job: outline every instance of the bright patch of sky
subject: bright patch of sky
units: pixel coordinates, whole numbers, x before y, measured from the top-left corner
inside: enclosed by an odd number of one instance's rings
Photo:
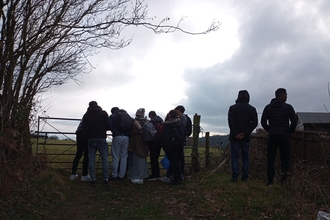
[[[179,32],[159,35],[141,27],[130,27],[122,33],[127,38],[133,37],[132,43],[127,47],[120,50],[101,50],[99,54],[90,58],[90,62],[96,67],[90,74],[79,77],[80,85],[72,81],[43,95],[43,105],[48,107],[47,114],[52,117],[81,118],[85,112],[89,101],[94,100],[110,115],[110,110],[114,105],[125,109],[134,117],[137,108],[145,107],[147,113],[154,109],[163,119],[167,112],[179,104],[184,105],[188,114],[192,117],[196,113],[201,115],[201,125],[204,131],[208,131],[212,134],[228,133],[227,113],[230,105],[234,104],[239,90],[245,89],[249,91],[251,98],[250,102],[260,114],[274,96],[275,89],[282,87],[288,90],[288,103],[292,104],[296,111],[305,112],[325,112],[329,102],[328,87],[330,67],[330,37],[329,24],[330,2],[325,0],[311,1],[306,0],[296,1],[263,1],[259,0],[243,1],[194,0],[190,1],[169,1],[149,0],[149,16],[156,15],[158,21],[167,16],[171,18],[169,24],[175,25],[181,18],[186,17],[180,26],[188,31],[199,32],[207,29],[212,20],[220,21],[221,25],[219,30],[205,35],[189,35]]]

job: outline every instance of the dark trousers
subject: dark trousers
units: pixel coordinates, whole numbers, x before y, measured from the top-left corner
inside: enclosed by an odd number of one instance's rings
[[[180,181],[181,173],[181,165],[179,156],[181,151],[181,148],[178,146],[170,146],[168,150],[167,151],[167,155],[170,161],[170,168],[173,174],[173,180],[177,182],[178,181]]]
[[[181,168],[180,172],[183,176],[184,174],[185,162],[184,149],[184,145],[180,146],[178,146],[179,148],[179,154],[180,168]]]
[[[231,153],[232,173],[232,179],[236,179],[237,181],[239,174],[239,163],[240,153],[242,157],[242,180],[246,180],[248,179],[249,171],[249,156],[250,142],[242,141],[232,141],[230,142],[231,148]]]
[[[149,144],[149,154],[150,160],[151,172],[151,176],[156,177],[160,177],[160,171],[159,162],[159,158],[162,146],[162,141],[158,141],[158,140],[156,141],[151,141]]]
[[[88,138],[81,135],[77,135],[76,139],[77,145],[77,149],[75,157],[73,161],[72,168],[72,174],[76,174],[78,165],[80,160],[82,156],[84,156],[83,161],[83,168],[82,175],[85,176],[88,174],[88,165],[89,161],[88,154]]]
[[[278,135],[269,135],[268,137],[267,152],[267,176],[268,180],[273,180],[275,175],[275,164],[277,149],[279,148],[280,153],[281,165],[281,178],[285,179],[289,168],[290,156],[290,136]]]

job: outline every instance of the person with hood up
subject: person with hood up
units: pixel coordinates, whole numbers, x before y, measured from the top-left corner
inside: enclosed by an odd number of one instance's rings
[[[249,158],[250,140],[250,136],[252,132],[258,125],[258,120],[256,108],[249,104],[250,98],[249,94],[247,90],[242,90],[238,92],[238,97],[235,104],[229,107],[228,116],[228,122],[230,130],[229,141],[230,139],[231,153],[232,175],[231,182],[237,182],[239,174],[239,163],[240,151],[242,155],[242,172],[241,181],[247,181],[249,174]]]
[[[261,124],[264,129],[268,132],[267,153],[267,186],[272,186],[275,174],[275,169],[274,165],[276,157],[278,147],[280,152],[281,166],[281,185],[287,177],[287,173],[289,168],[290,156],[290,134],[294,132],[297,124],[297,120],[294,108],[289,104],[286,103],[287,98],[287,94],[286,89],[282,88],[278,88],[275,93],[275,97],[271,100],[270,104],[266,105],[263,111],[261,119]]]
[[[141,136],[143,124],[148,120],[145,117],[145,108],[139,108],[136,113],[136,117],[135,117],[133,129],[130,133],[131,138],[128,149],[129,155],[129,168],[127,176],[127,179],[130,179],[132,183],[137,184],[143,184],[143,179],[148,178],[148,165],[147,160],[149,148],[149,143],[142,141]]]

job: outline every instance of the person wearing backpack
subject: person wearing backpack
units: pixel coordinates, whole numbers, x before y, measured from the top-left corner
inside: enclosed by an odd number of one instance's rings
[[[162,147],[163,141],[163,119],[157,115],[155,111],[150,111],[148,115],[150,119],[149,123],[152,123],[156,130],[157,131],[153,140],[149,142],[149,152],[151,171],[151,176],[150,174],[148,178],[145,179],[150,180],[156,180],[160,178],[160,175],[159,158]]]
[[[133,123],[134,119],[130,117],[126,111],[117,107],[113,107],[110,112],[113,113],[109,116],[110,128],[112,135],[112,148],[111,152],[112,158],[112,171],[111,175],[109,179],[114,180],[118,179],[121,180],[126,176],[127,166],[129,139],[130,133],[133,128]]]
[[[185,107],[181,105],[179,105],[173,110],[176,110],[177,114],[178,117],[180,118],[182,126],[183,126],[184,131],[187,137],[191,135],[187,132],[186,126],[187,128],[187,118],[185,114],[184,115],[185,109]],[[183,180],[184,176],[185,158],[184,153],[184,147],[186,144],[186,142],[184,142],[180,148],[179,157],[181,165],[181,177]]]
[[[169,184],[172,185],[178,185],[180,184],[182,180],[181,176],[182,172],[181,166],[180,155],[182,151],[182,145],[183,147],[185,140],[186,142],[186,135],[185,130],[182,123],[181,122],[180,118],[177,117],[177,113],[174,109],[169,112],[169,119],[164,122],[164,132],[163,136],[164,140],[164,147],[166,150],[166,154],[168,157],[170,161],[170,169],[173,175],[171,179]]]
[[[129,167],[127,175],[127,179],[130,179],[132,183],[137,184],[143,184],[143,180],[148,177],[148,165],[147,160],[149,148],[149,143],[142,140],[141,136],[142,132],[142,126],[148,121],[145,117],[145,108],[139,108],[136,113],[136,117],[135,117],[133,129],[130,133],[130,141],[128,149],[129,155]]]

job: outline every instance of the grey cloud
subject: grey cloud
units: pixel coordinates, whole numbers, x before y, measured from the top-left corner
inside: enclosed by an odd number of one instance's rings
[[[295,15],[293,5],[282,4],[266,1],[252,7],[247,7],[248,11],[242,11],[240,17],[245,19],[240,21],[239,36],[241,45],[231,59],[206,69],[186,70],[185,78],[190,86],[186,92],[188,97],[185,103],[187,109],[192,109],[202,115],[203,119],[202,123],[212,132],[228,132],[227,119],[227,112],[230,105],[234,103],[238,91],[245,88],[250,92],[251,98],[250,103],[256,107],[259,114],[274,96],[274,91],[280,87],[286,88],[289,94],[288,103],[292,104],[297,111],[325,111],[323,104],[328,101],[327,96],[327,84],[330,80],[329,73],[329,51],[330,39],[315,26],[305,27],[312,24],[317,20],[324,20],[323,15],[313,14],[299,17]],[[324,10],[320,4],[319,11]]]

